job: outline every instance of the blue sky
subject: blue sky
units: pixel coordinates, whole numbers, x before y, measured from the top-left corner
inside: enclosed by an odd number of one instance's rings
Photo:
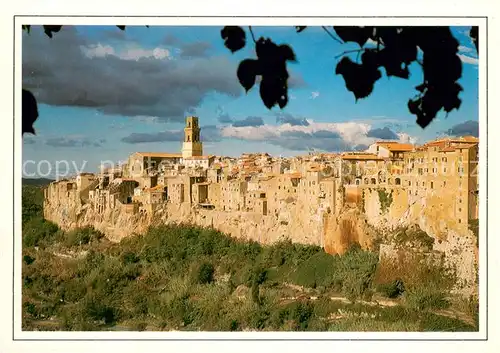
[[[451,30],[459,41],[463,65],[461,107],[447,116],[442,112],[425,130],[419,127],[407,109],[406,102],[415,95],[415,86],[421,83],[422,75],[420,68],[412,66],[410,80],[383,77],[376,84],[372,95],[357,102],[351,92],[346,90],[343,78],[335,74],[336,56],[356,46],[334,42],[321,28],[310,27],[298,35],[292,27],[252,27],[256,37],[270,37],[277,43],[288,43],[295,52],[299,63],[288,64],[290,79],[289,102],[286,108],[269,110],[261,103],[257,85],[247,95],[236,79],[236,67],[242,59],[254,57],[253,44],[232,55],[224,46],[220,34],[221,27],[129,27],[123,32],[113,26],[66,26],[51,39],[47,38],[40,27],[32,27],[30,34],[23,33],[23,86],[33,91],[39,102],[39,118],[34,126],[38,135],[25,137],[23,143],[23,160],[38,162],[45,159],[53,166],[56,161],[67,160],[87,171],[95,171],[101,160],[123,161],[133,151],[153,151],[176,152],[180,150],[184,116],[199,115],[205,153],[237,156],[244,152],[265,151],[275,155],[293,155],[312,150],[326,150],[331,151],[357,149],[382,138],[394,138],[403,141],[422,142],[444,134],[465,134],[477,132],[478,112],[478,71],[476,50],[468,35],[468,27],[456,27]],[[36,173],[36,163],[26,164],[25,173]],[[46,165],[38,171],[45,175]]]

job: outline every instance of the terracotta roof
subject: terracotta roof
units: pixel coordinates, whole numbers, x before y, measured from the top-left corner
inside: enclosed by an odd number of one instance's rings
[[[377,145],[382,146],[390,151],[410,151],[414,149],[414,145],[410,144],[396,142],[392,141],[388,141],[384,142],[382,141],[378,141],[380,142],[376,142]]]
[[[468,142],[472,142],[479,143],[479,138],[472,136],[462,136],[464,137],[460,137],[464,140]]]
[[[283,174],[283,176],[290,178],[302,178],[302,174],[300,173],[285,173],[287,174]]]
[[[168,158],[181,158],[182,156],[182,154],[178,153],[172,153],[154,152],[136,152],[136,153],[145,157],[149,157]]]
[[[453,138],[450,137],[442,138],[431,141],[428,142],[423,145],[425,146],[433,146],[444,145],[448,143],[470,143],[474,144],[479,143],[479,139],[473,136],[465,136],[461,137]]]

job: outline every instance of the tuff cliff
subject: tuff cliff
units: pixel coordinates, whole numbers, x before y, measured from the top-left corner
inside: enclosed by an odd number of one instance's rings
[[[45,218],[52,221],[65,230],[88,226],[92,226],[102,232],[111,240],[117,242],[126,237],[147,232],[148,227],[156,224],[177,223],[189,223],[204,227],[212,227],[236,238],[251,240],[266,244],[286,239],[301,243],[321,246],[329,253],[343,253],[352,243],[357,243],[366,249],[372,248],[376,242],[391,243],[390,237],[394,230],[415,225],[435,239],[432,251],[442,253],[448,266],[456,269],[461,288],[468,288],[469,292],[477,283],[477,269],[478,257],[477,244],[472,232],[459,225],[454,218],[448,216],[449,208],[452,201],[442,195],[433,195],[423,198],[411,196],[406,190],[399,188],[388,189],[372,188],[364,188],[359,204],[345,204],[342,209],[335,211],[320,209],[314,212],[309,212],[299,207],[295,203],[285,204],[278,214],[264,216],[259,213],[212,210],[193,207],[188,202],[178,205],[166,203],[154,205],[141,209],[136,205],[117,204],[114,208],[108,208],[102,213],[97,212],[91,203],[85,203],[79,198],[66,198],[45,202],[44,207]],[[390,246],[385,248],[384,255],[390,257],[393,250]]]
[[[325,210],[318,210],[317,213],[309,214],[292,204],[285,205],[277,216],[273,215],[264,216],[260,214],[248,212],[228,212],[216,210],[208,210],[192,207],[188,202],[180,205],[166,204],[159,204],[143,212],[134,211],[126,205],[106,209],[103,213],[96,212],[91,204],[76,202],[45,203],[44,208],[45,218],[57,224],[64,230],[69,230],[81,227],[91,226],[101,231],[112,241],[119,241],[124,238],[136,234],[142,234],[151,226],[156,224],[179,223],[186,223],[195,224],[202,227],[213,227],[236,238],[252,240],[265,244],[269,244],[280,240],[289,239],[295,242],[321,246],[331,253],[342,253],[352,242],[358,242],[366,248],[370,248],[373,231],[367,224],[359,211],[353,208],[341,213],[337,216]]]

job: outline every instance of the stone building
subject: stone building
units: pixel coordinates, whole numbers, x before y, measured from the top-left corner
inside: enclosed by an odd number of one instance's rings
[[[200,139],[200,129],[198,121],[198,117],[187,117],[186,122],[186,126],[184,130],[184,139],[182,147],[182,157],[187,158],[195,156],[203,156],[203,150],[202,143]]]
[[[124,177],[135,178],[142,178],[151,175],[157,174],[158,167],[167,164],[179,164],[182,159],[182,154],[176,153],[145,152],[137,152],[130,155],[124,167]]]

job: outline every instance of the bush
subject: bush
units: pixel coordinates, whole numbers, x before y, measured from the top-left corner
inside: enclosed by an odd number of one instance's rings
[[[405,292],[405,289],[403,281],[401,279],[397,279],[392,282],[387,284],[383,284],[379,285],[379,289],[378,287],[379,292],[383,293],[386,297],[391,298],[395,298],[399,296]]]
[[[43,189],[39,187],[30,185],[23,185],[22,190],[22,225],[28,221],[33,218],[43,218]]]
[[[51,222],[47,221],[42,218],[38,217],[28,219],[23,225],[23,243],[24,247],[44,246],[52,243],[58,239],[59,231],[58,226]]]
[[[28,265],[31,265],[35,260],[35,259],[28,255],[24,255],[23,258],[24,263]]]
[[[131,252],[125,252],[122,256],[122,260],[124,264],[131,264],[136,263],[140,261],[140,259],[135,253]]]
[[[69,247],[74,246],[84,245],[89,243],[92,241],[100,240],[103,236],[103,234],[96,230],[91,227],[82,228],[76,229],[67,233],[66,236],[65,245]]]
[[[418,288],[412,291],[407,291],[405,294],[405,301],[408,306],[413,309],[417,310],[442,309],[449,307],[450,303],[446,298],[444,293],[440,291],[436,290],[432,288]]]
[[[404,252],[395,259],[383,259],[378,263],[375,275],[374,282],[378,284],[387,284],[400,279],[404,284],[406,291],[427,287],[442,291],[446,291],[450,290],[455,282],[455,275],[451,273],[439,263],[434,264],[427,261],[423,256],[416,254],[412,256],[406,256]]]
[[[215,270],[213,265],[210,263],[202,263],[198,271],[198,275],[197,277],[198,283],[203,284],[205,284],[212,283],[214,279],[214,274]]]

